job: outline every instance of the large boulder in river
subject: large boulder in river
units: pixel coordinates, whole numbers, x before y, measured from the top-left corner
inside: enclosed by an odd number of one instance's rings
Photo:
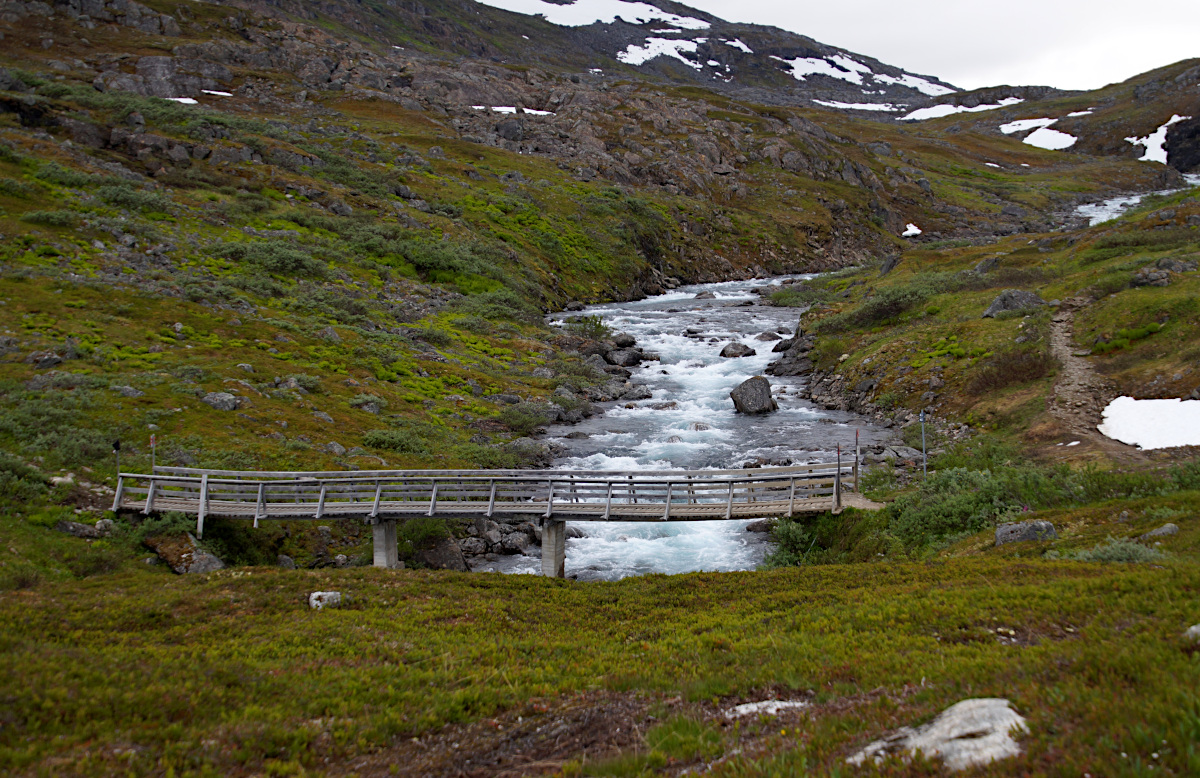
[[[741,384],[729,394],[738,412],[750,415],[765,414],[778,410],[778,405],[772,396],[770,383],[764,376],[754,376]]]
[[[1003,312],[1029,310],[1046,305],[1046,301],[1035,293],[1024,290],[1009,289],[1002,292],[995,299],[983,314],[983,318],[993,318],[998,314]]]
[[[635,337],[628,333],[619,333],[613,337],[613,341],[614,345],[622,349],[631,348],[636,345],[636,341]]]
[[[642,360],[642,354],[635,349],[627,348],[622,349],[615,349],[606,353],[605,358],[610,364],[626,368],[636,366],[640,364]]]
[[[719,355],[724,358],[737,358],[757,355],[755,349],[738,342],[731,342],[724,347]]]
[[[456,540],[450,536],[443,539],[431,548],[419,550],[413,555],[416,561],[428,568],[452,570],[462,572],[470,571],[465,558]]]

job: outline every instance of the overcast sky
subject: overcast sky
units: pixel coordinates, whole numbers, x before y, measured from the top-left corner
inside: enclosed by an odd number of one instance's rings
[[[1009,0],[1002,2],[947,0],[875,0],[798,2],[794,0],[680,0],[730,21],[775,25],[916,73],[935,76],[964,89],[998,85],[1047,85],[1068,89],[1094,89],[1187,58],[1200,57],[1200,0],[1156,0],[1145,5],[1115,0]]]

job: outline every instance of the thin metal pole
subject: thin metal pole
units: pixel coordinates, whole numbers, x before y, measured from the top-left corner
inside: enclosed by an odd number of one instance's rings
[[[927,462],[926,443],[925,420],[925,413],[923,409],[920,413],[920,418],[922,437],[922,453],[923,475],[923,480],[927,480]]]

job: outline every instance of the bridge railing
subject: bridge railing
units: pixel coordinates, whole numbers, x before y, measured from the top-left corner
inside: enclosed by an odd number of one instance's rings
[[[259,520],[317,519],[356,516],[374,522],[410,516],[494,516],[500,514],[532,514],[554,520],[637,521],[703,520],[792,515],[801,511],[840,510],[842,490],[857,491],[858,463],[837,463],[764,469],[691,471],[411,471],[325,472],[228,471],[162,467],[150,474],[120,473],[113,510],[176,511],[197,515],[197,533],[202,535],[205,517],[218,516]]]

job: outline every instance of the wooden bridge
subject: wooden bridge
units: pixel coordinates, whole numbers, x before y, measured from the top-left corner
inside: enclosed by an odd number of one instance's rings
[[[197,516],[196,535],[202,537],[207,516],[263,521],[359,518],[374,526],[374,565],[393,568],[398,562],[396,521],[417,516],[463,517],[530,516],[542,526],[542,572],[548,576],[564,576],[565,521],[699,521],[768,518],[827,511],[840,512],[847,497],[858,503],[859,457],[844,464],[840,459],[835,463],[746,470],[646,471],[430,471],[275,472],[259,471],[229,471],[160,467],[151,474],[120,473],[113,509],[146,513],[174,511]]]

